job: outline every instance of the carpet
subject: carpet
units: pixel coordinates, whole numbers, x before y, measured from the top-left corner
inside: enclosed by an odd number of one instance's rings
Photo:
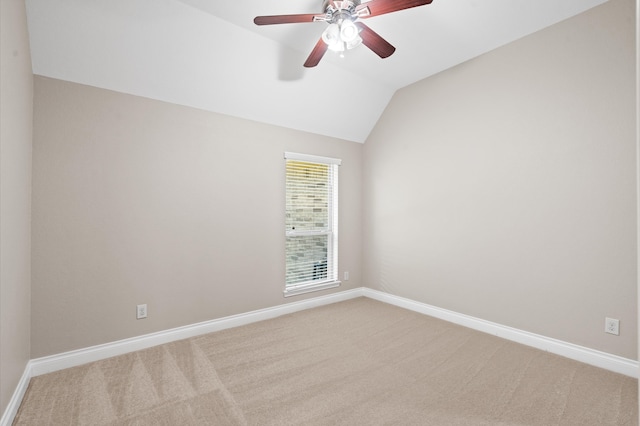
[[[171,343],[32,378],[14,423],[20,425],[439,425],[545,425],[638,425],[638,380],[370,299],[358,298],[268,320]]]

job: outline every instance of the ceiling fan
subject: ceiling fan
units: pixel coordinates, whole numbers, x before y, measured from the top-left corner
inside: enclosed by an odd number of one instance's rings
[[[363,44],[383,59],[394,53],[395,47],[359,20],[419,6],[430,4],[433,0],[347,0],[343,1],[333,0],[323,0],[324,13],[262,16],[258,16],[254,20],[255,25],[267,25],[291,23],[317,22],[322,21],[329,24],[304,64],[305,67],[315,67],[328,49],[341,52]]]

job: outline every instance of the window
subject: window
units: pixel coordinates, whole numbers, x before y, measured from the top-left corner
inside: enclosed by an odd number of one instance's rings
[[[341,160],[286,152],[285,156],[286,168],[286,218],[285,222],[286,244],[286,281],[284,295],[289,296],[339,286],[337,267],[338,243],[337,231],[338,207],[338,168]]]

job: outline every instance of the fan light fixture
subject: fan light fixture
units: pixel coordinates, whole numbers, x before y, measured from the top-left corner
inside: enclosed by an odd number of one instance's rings
[[[354,48],[362,43],[362,38],[360,37],[358,27],[349,19],[345,19],[329,25],[322,34],[322,39],[327,45],[330,50],[338,52],[343,52]]]
[[[257,25],[265,25],[312,22],[324,22],[329,25],[322,34],[304,64],[307,68],[315,67],[323,57],[327,50],[338,51],[342,57],[345,50],[353,49],[359,45],[363,44],[381,58],[387,58],[394,53],[396,48],[361,21],[361,20],[402,10],[430,4],[433,0],[322,0],[324,13],[315,13],[284,15],[256,16],[253,21]]]

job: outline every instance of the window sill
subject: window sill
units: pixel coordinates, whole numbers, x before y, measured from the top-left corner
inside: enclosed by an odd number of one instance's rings
[[[341,285],[341,281],[331,281],[318,284],[310,284],[287,289],[284,290],[284,297],[289,297],[322,290],[333,288],[337,287]]]

